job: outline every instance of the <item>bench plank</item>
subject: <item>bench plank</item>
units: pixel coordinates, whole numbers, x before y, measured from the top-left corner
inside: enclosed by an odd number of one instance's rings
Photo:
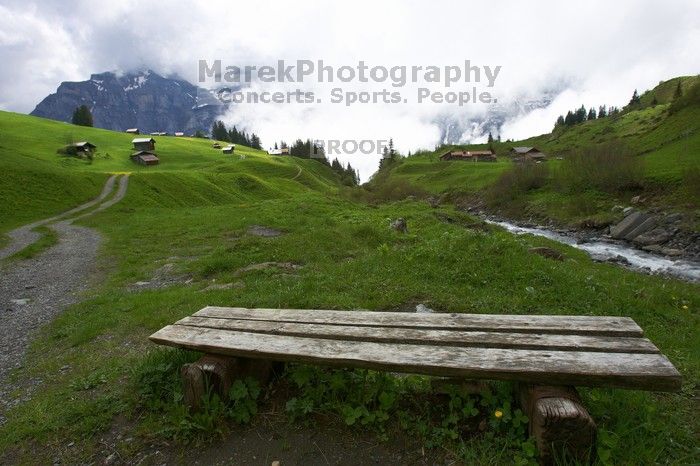
[[[631,353],[659,353],[658,348],[645,338],[577,335],[542,334],[524,333],[421,329],[412,328],[355,326],[328,324],[311,324],[204,317],[193,316],[182,319],[175,324],[180,325],[280,335],[356,341],[368,341],[388,343],[403,343],[442,346],[482,347],[524,349],[543,349],[565,351],[589,351]]]
[[[252,309],[232,307],[205,307],[193,315],[197,317],[208,317],[245,320],[258,320],[280,322],[386,327],[417,328],[428,328],[439,330],[498,331],[524,333],[547,333],[585,335],[642,337],[643,331],[630,317],[565,316],[555,315],[506,315],[443,313],[425,314],[394,312],[324,310],[264,309]]]
[[[160,344],[217,354],[292,362],[302,362],[451,377],[480,378],[561,385],[614,387],[658,391],[676,391],[680,389],[681,375],[662,354],[638,353],[616,353],[564,351],[438,346],[334,340],[236,331],[177,325],[169,325],[154,334],[149,339]]]

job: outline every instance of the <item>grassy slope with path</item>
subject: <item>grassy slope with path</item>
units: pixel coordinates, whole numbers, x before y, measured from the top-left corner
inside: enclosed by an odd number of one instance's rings
[[[496,228],[483,228],[473,219],[446,207],[431,210],[425,203],[408,201],[371,206],[337,197],[338,185],[330,170],[314,161],[272,157],[242,147],[247,159],[225,158],[205,140],[156,138],[162,166],[144,169],[127,162],[130,136],[96,129],[86,129],[19,115],[0,113],[2,132],[22,132],[23,152],[2,150],[0,161],[9,170],[35,165],[53,176],[57,187],[64,180],[93,184],[84,194],[52,206],[59,211],[95,196],[107,172],[132,171],[128,194],[122,202],[79,223],[97,228],[107,238],[102,253],[108,274],[105,282],[81,303],[69,309],[41,332],[23,369],[13,375],[16,381],[42,379],[29,401],[8,412],[8,423],[0,429],[0,449],[15,461],[46,462],[60,456],[64,462],[88,461],[101,453],[100,436],[120,419],[134,429],[115,445],[124,459],[145,443],[162,439],[187,420],[171,406],[178,406],[177,400],[165,401],[164,413],[141,407],[136,368],[154,348],[145,338],[156,329],[206,305],[238,305],[251,307],[409,309],[419,302],[440,311],[462,312],[627,315],[633,317],[684,375],[684,391],[679,394],[655,394],[618,390],[582,390],[601,429],[600,451],[615,463],[692,462],[699,420],[692,415],[700,365],[698,340],[700,297],[696,285],[633,273],[611,265],[593,263],[583,252],[542,238],[513,236]],[[0,195],[33,199],[18,220],[5,210],[14,225],[52,213],[48,206],[36,207],[43,194],[33,183],[42,178],[30,170],[11,175],[24,181],[16,186],[0,182]],[[445,446],[467,458],[492,462],[511,461],[513,452],[496,436],[470,432],[461,450],[453,442]],[[100,151],[93,164],[60,158],[54,153],[67,132],[97,144]],[[174,286],[149,290],[134,290],[133,283],[150,280],[166,264],[171,264]],[[469,167],[457,164],[458,178],[472,179],[470,168],[480,170],[477,183],[484,183],[505,164],[475,164]],[[239,273],[246,265],[272,261],[297,263],[304,267],[294,274],[276,268]],[[567,257],[562,263],[528,253],[530,246],[553,246]],[[262,238],[245,233],[250,225],[264,225],[286,232],[278,238]],[[407,217],[410,233],[402,236],[387,228],[389,218]],[[425,174],[450,187],[450,182],[430,171],[444,166],[425,162]],[[204,290],[213,283],[235,283],[230,289]],[[422,176],[416,167],[412,180]]]

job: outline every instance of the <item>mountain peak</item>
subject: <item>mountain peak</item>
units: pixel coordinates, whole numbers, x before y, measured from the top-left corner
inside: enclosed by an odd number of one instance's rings
[[[141,69],[122,73],[113,71],[91,74],[89,80],[78,82],[62,82],[55,93],[44,98],[30,114],[62,121],[71,121],[74,109],[81,105],[87,105],[92,112],[95,126],[119,131],[136,126],[144,132],[184,132],[191,133],[199,130],[208,132],[216,118],[226,110],[226,106],[212,98],[209,92],[177,77],[166,78],[150,69]]]

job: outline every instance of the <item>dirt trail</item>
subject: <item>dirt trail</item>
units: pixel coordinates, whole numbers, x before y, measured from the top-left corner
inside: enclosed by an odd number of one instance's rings
[[[28,224],[11,231],[7,235],[10,239],[10,243],[4,248],[0,250],[0,260],[10,256],[20,251],[40,239],[41,235],[33,230],[34,228],[65,218],[94,206],[103,201],[113,190],[117,176],[112,174],[107,180],[100,195],[94,199],[53,217]]]
[[[126,193],[128,185],[128,174],[119,178],[119,185],[113,197],[103,201],[112,192],[116,179],[115,175],[109,178],[100,197],[66,213],[31,224],[49,224],[57,232],[59,239],[58,243],[37,256],[27,260],[11,262],[0,266],[0,373],[0,425],[4,420],[2,414],[5,409],[23,400],[9,395],[15,389],[5,380],[11,370],[22,366],[26,350],[35,332],[67,307],[79,301],[81,292],[87,289],[91,277],[96,271],[96,259],[101,239],[98,232],[86,227],[74,225],[74,221],[103,210],[120,201]],[[96,209],[74,217],[69,216],[96,205]],[[23,236],[18,236],[23,243],[28,240]]]

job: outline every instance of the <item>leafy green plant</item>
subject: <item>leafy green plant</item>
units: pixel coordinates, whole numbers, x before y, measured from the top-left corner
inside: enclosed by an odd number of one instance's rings
[[[106,383],[107,379],[104,375],[97,372],[92,372],[86,376],[77,378],[73,380],[70,384],[70,388],[76,391],[86,391],[97,387],[102,384]]]
[[[236,380],[233,384],[229,392],[229,399],[230,401],[227,412],[227,416],[237,423],[243,424],[249,423],[252,418],[257,412],[257,400],[260,393],[260,387],[257,381],[249,377],[243,380]]]
[[[526,436],[527,418],[520,409],[513,409],[510,384],[499,384],[494,391],[486,391],[480,395],[468,394],[460,385],[447,385],[443,395],[434,394],[430,387],[429,379],[424,377],[397,377],[387,373],[364,370],[332,370],[302,365],[293,365],[288,367],[287,376],[297,390],[296,395],[286,403],[286,410],[291,420],[296,421],[308,419],[316,413],[334,414],[348,426],[360,426],[374,430],[382,438],[386,438],[390,423],[394,422],[411,436],[419,437],[426,448],[445,447],[463,442],[465,436],[479,435],[478,425],[484,424],[490,428],[488,433],[506,438],[514,450],[513,457],[523,459],[517,464],[530,464],[535,455],[534,445]]]
[[[133,371],[134,389],[138,396],[135,403],[151,421],[156,432],[166,437],[189,442],[198,442],[213,438],[225,431],[225,420],[229,419],[239,424],[248,424],[257,412],[257,403],[261,390],[258,382],[251,378],[235,380],[229,392],[227,400],[223,400],[209,389],[203,398],[201,408],[195,412],[189,411],[185,405],[180,376],[180,367],[184,364],[196,360],[200,354],[188,351],[164,349],[151,352]]]

